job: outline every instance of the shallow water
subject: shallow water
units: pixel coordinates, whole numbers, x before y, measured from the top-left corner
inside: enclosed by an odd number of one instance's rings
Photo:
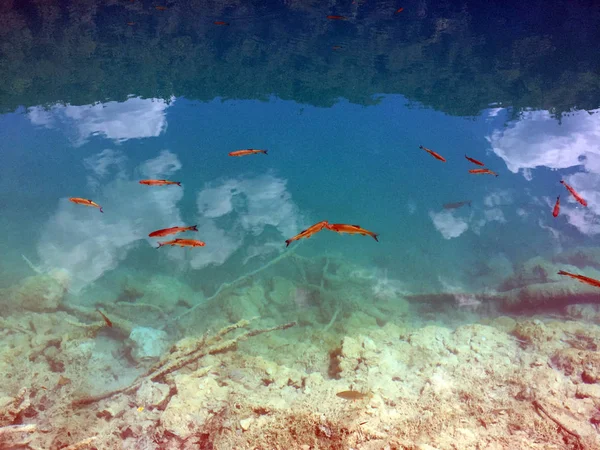
[[[130,383],[147,361],[158,358],[177,339],[215,331],[226,324],[258,316],[261,327],[297,320],[296,331],[279,331],[278,344],[268,341],[242,347],[247,355],[264,357],[284,366],[334,379],[329,355],[344,337],[373,333],[389,324],[415,331],[426,325],[454,327],[489,322],[507,313],[518,320],[550,315],[573,318],[572,304],[595,303],[599,295],[575,280],[557,275],[559,269],[599,279],[600,188],[600,60],[597,47],[600,9],[587,2],[542,4],[454,2],[293,2],[215,3],[196,1],[155,2],[120,1],[54,3],[14,2],[2,15],[0,61],[0,204],[0,284],[8,341],[24,324],[50,321],[48,334],[60,334],[60,322],[103,323],[95,308],[101,308],[111,318],[165,332],[163,343],[142,358],[124,330],[100,329],[91,339],[103,364],[114,364],[111,381],[98,379],[92,367],[74,370],[83,380],[69,398],[85,392],[97,394]],[[197,225],[198,231],[171,237],[200,239],[207,245],[200,248],[159,248],[149,233],[166,227]],[[286,246],[285,241],[318,221],[361,225],[379,238],[326,231]],[[176,180],[182,186],[143,186],[138,181],[147,178]],[[268,153],[232,159],[228,152],[249,148],[268,149]],[[480,161],[499,176],[469,174],[476,167],[465,155]],[[92,198],[105,212],[69,202],[69,197]],[[562,185],[563,179],[589,203],[584,208]],[[299,338],[314,352],[304,360],[306,349],[289,350]],[[444,163],[418,148],[422,145],[444,156]],[[242,369],[232,369],[235,382],[246,379]],[[525,291],[528,285],[537,285],[533,301]],[[560,214],[551,215],[560,194]],[[443,205],[468,201],[455,209]],[[345,20],[327,20],[332,15],[343,15]]]

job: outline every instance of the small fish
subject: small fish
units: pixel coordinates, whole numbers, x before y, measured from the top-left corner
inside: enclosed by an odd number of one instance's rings
[[[497,177],[499,176],[498,174],[494,172],[489,169],[471,169],[470,168],[469,173],[474,174],[489,174],[493,175]]]
[[[164,246],[170,246],[191,247],[204,247],[205,243],[201,241],[192,239],[175,239],[170,241],[160,242],[157,248]]]
[[[572,187],[562,180],[559,182],[565,186],[565,187],[578,202],[585,207],[587,207],[587,201],[580,196]]]
[[[335,50],[339,50],[343,48],[342,46],[336,45],[331,47],[333,48],[331,49]]]
[[[480,166],[484,166],[485,165],[481,162],[473,158],[469,157],[465,154],[465,158],[469,161],[475,164]]]
[[[424,150],[437,159],[443,162],[446,162],[446,159],[437,153],[421,145],[418,147],[423,150]]]
[[[166,6],[164,6],[158,5],[160,6],[155,6],[155,10],[156,9],[160,11],[164,11],[168,9]]]
[[[99,212],[103,213],[103,210],[101,206],[91,200],[82,198],[71,197],[73,198],[69,198],[69,202],[70,201],[77,204],[99,208]]]
[[[181,182],[171,181],[166,180],[162,179],[147,179],[145,180],[140,180],[139,183],[144,185],[153,186],[174,185],[181,186]]]
[[[374,238],[378,242],[377,234],[362,228],[358,225],[342,224],[330,224],[326,226],[329,230],[334,231],[338,233],[359,234],[364,235],[364,236],[368,235]]]
[[[158,230],[153,232],[149,234],[149,237],[163,237],[169,235],[187,231],[198,231],[197,226],[198,225],[193,225],[195,226],[183,227],[174,227]]]
[[[346,16],[336,15],[329,15],[328,14],[327,19],[332,20],[347,20],[347,18]]]
[[[293,237],[285,241],[286,243],[287,248],[291,242],[304,238],[309,238],[329,225],[327,221],[321,221],[300,232],[300,233]]]
[[[237,157],[244,156],[261,153],[265,154],[269,154],[267,150],[255,149],[246,149],[242,150],[239,150],[230,152],[228,155],[230,156]]]
[[[112,328],[113,326],[112,321],[104,314],[98,309],[95,310],[101,315],[105,322],[107,326]]]
[[[358,400],[371,397],[374,395],[371,393],[364,393],[357,391],[352,390],[348,390],[346,391],[339,392],[335,395],[337,396],[344,399],[349,400]]]
[[[556,200],[556,202],[552,213],[553,217],[557,217],[559,215],[560,209],[560,195],[559,195]]]
[[[229,26],[230,24],[228,22],[222,21],[214,21],[213,24],[220,26]]]
[[[127,25],[131,26],[135,25],[135,22],[127,22]]]
[[[448,203],[443,205],[443,208],[446,209],[456,209],[461,207],[467,205],[470,207],[471,207],[471,201],[462,201],[460,202]]]
[[[397,9],[394,14],[398,14],[402,12],[403,12],[404,9],[405,8],[401,7]]]
[[[557,274],[562,275],[568,276],[581,282],[587,284],[597,287],[600,287],[600,280],[599,280],[581,275],[575,274],[561,270]]]

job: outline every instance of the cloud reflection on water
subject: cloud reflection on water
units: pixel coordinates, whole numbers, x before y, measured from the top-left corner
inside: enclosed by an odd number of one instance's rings
[[[131,139],[153,137],[159,136],[166,128],[167,124],[166,115],[166,110],[175,99],[171,99],[169,103],[161,99],[131,98],[123,102],[111,102],[80,106],[66,105],[55,105],[48,109],[41,106],[29,108],[28,117],[33,124],[50,128],[63,127],[75,146],[81,146],[93,135],[102,135],[109,139],[119,142]]]

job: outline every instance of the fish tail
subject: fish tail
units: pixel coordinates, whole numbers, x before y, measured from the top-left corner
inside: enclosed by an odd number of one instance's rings
[[[290,239],[289,239],[285,241],[286,243],[286,247],[288,247],[292,240]]]
[[[424,150],[424,147],[421,145],[419,145],[419,148]]]
[[[181,186],[181,182],[177,182],[175,183],[179,186]]]
[[[99,210],[102,214],[103,212],[103,208],[101,207],[99,207]]]
[[[569,275],[568,273],[562,270],[558,270],[560,271],[556,274],[563,275]]]
[[[473,202],[470,201],[466,203],[469,205],[467,206],[471,207],[473,205],[471,203]]]
[[[188,229],[191,231],[198,231],[197,226],[198,225],[193,225],[195,226],[192,226]]]
[[[163,246],[164,244],[165,243],[160,243],[159,241],[158,246],[157,248],[156,246],[157,249]]]
[[[263,152],[261,153],[268,154],[268,150],[263,150]]]
[[[372,237],[378,242],[379,242],[378,238],[379,234],[373,234]]]

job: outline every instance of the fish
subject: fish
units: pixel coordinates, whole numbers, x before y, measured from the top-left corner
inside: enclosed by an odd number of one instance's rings
[[[584,276],[584,275],[575,274],[561,270],[558,273],[558,275],[563,275],[568,276],[581,282],[587,284],[600,288],[600,280]]]
[[[344,47],[337,45],[335,45],[333,46],[332,47],[333,50],[338,50],[343,48]]]
[[[99,212],[103,213],[103,208],[99,205],[91,200],[82,198],[72,197],[68,199],[70,201],[77,204],[99,208]]]
[[[131,26],[135,25],[135,22],[127,22],[127,25]]]
[[[214,21],[213,24],[221,26],[229,26],[229,23],[224,21]]]
[[[580,196],[572,187],[562,180],[559,182],[565,186],[565,187],[578,202],[585,207],[587,207],[587,201]]]
[[[336,15],[328,15],[326,18],[330,20],[347,20],[347,18],[346,16]]]
[[[495,176],[498,177],[499,175],[491,170],[486,168],[487,169],[471,169],[470,168],[469,173],[474,174],[490,174]]]
[[[405,8],[401,7],[397,9],[394,14],[398,14],[402,12],[403,12],[404,9]]]
[[[104,314],[98,309],[95,310],[101,315],[105,322],[107,326],[112,328],[113,326],[112,321]]]
[[[377,234],[368,230],[364,229],[358,225],[342,224],[329,224],[325,227],[330,230],[338,233],[359,234],[364,235],[364,236],[368,235],[374,238],[378,242]]]
[[[371,397],[374,395],[371,393],[365,393],[358,391],[350,390],[346,390],[348,391],[342,391],[337,393],[336,396],[348,400],[358,400]]]
[[[560,207],[560,195],[559,195],[556,200],[556,202],[552,213],[553,217],[557,217],[559,215]]]
[[[465,158],[469,161],[475,164],[480,166],[484,166],[485,164],[473,158],[469,157],[465,154]]]
[[[285,241],[287,248],[291,242],[304,238],[309,238],[329,225],[327,221],[321,221],[317,223],[302,231],[295,236]]]
[[[421,145],[418,147],[423,150],[424,150],[437,159],[443,162],[446,162],[446,159],[437,153]]]
[[[463,201],[459,202],[456,202],[444,204],[443,207],[445,209],[456,209],[461,207],[465,205],[469,205],[467,206],[471,207],[471,201]]]
[[[244,150],[239,150],[230,152],[228,155],[234,157],[238,157],[261,153],[265,154],[269,154],[267,150],[255,149],[242,149]]]
[[[181,186],[181,182],[172,181],[161,179],[148,179],[144,180],[140,180],[139,183],[144,185],[153,186],[174,185]]]
[[[163,237],[169,235],[187,231],[198,231],[197,226],[198,225],[193,225],[195,226],[183,227],[172,227],[159,230],[153,232],[149,234],[149,237]]]
[[[157,248],[164,246],[170,246],[191,247],[204,247],[205,243],[201,241],[192,239],[178,239],[180,238],[169,241],[159,242]]]
[[[160,6],[155,6],[155,10],[156,9],[160,11],[164,11],[168,9],[166,6],[164,6],[158,5]]]

